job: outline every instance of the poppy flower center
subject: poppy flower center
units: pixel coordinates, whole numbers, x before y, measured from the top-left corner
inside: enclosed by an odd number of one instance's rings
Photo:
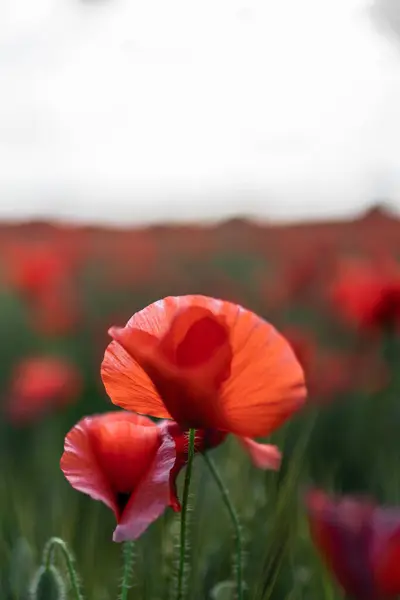
[[[159,432],[155,426],[139,426],[133,423],[125,421],[103,422],[98,423],[91,431],[91,440],[93,449],[99,465],[111,488],[118,498],[131,494],[150,468],[160,444]]]

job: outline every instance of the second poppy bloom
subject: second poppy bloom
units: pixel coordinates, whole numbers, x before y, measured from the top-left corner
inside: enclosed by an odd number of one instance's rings
[[[112,401],[123,408],[160,418],[172,418],[184,429],[217,430],[246,437],[266,436],[281,425],[303,405],[306,394],[303,371],[286,340],[268,323],[253,313],[233,303],[202,296],[167,297],[147,307],[133,316],[124,328],[113,327],[109,330],[113,340],[106,350],[102,366],[103,382]]]
[[[145,417],[121,411],[83,418],[67,435],[61,462],[61,468],[66,478],[74,488],[102,502],[114,512],[117,522],[113,537],[114,541],[119,542],[139,537],[151,523],[159,517],[170,503],[170,474],[176,459],[176,453],[174,441],[165,428],[157,425]]]

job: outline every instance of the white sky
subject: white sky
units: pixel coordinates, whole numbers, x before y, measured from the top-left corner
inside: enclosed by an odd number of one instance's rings
[[[364,0],[0,0],[0,218],[55,216],[107,222],[148,222],[167,218],[174,220],[244,214],[283,219],[353,214],[381,195],[390,196],[400,209],[400,52],[375,29]]]

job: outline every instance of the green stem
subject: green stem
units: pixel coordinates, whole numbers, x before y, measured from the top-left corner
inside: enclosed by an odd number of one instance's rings
[[[183,493],[181,517],[180,542],[180,549],[177,586],[177,600],[182,600],[184,591],[184,581],[187,543],[186,539],[187,525],[187,519],[189,499],[189,492],[192,470],[193,460],[195,452],[195,429],[190,429],[188,439],[188,460],[186,468]]]
[[[225,486],[214,462],[210,456],[205,452],[202,456],[210,471],[221,494],[222,499],[230,516],[234,530],[236,545],[236,569],[237,591],[237,600],[243,600],[244,594],[243,586],[242,565],[243,546],[240,522],[236,511],[231,501],[228,489]]]
[[[61,538],[53,537],[47,543],[43,552],[43,565],[47,570],[53,562],[53,556],[56,546],[60,549],[65,560],[71,584],[72,590],[75,600],[83,600],[83,596],[80,590],[79,578],[75,569],[73,556],[66,543]]]
[[[123,544],[123,576],[121,585],[121,589],[120,600],[127,600],[129,590],[132,586],[133,572],[134,548],[134,541],[128,541]]]

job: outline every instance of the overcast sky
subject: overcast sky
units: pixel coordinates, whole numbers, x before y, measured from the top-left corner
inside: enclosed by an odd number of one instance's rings
[[[107,222],[141,222],[250,214],[272,219],[292,219],[353,214],[378,197],[390,196],[400,209],[400,52],[393,37],[381,34],[374,23],[366,0],[0,0],[0,217],[55,216]]]

